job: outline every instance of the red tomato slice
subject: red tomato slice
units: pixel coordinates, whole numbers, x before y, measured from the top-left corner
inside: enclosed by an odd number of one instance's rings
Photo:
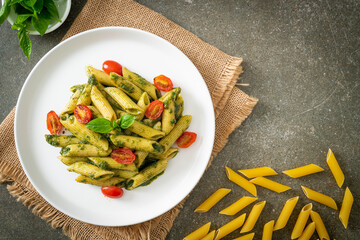
[[[132,163],[135,159],[136,157],[134,153],[128,148],[117,148],[119,149],[114,149],[111,154],[111,158],[112,158],[116,161],[122,164],[128,164]]]
[[[54,111],[50,111],[47,115],[47,129],[49,130],[51,134],[60,134],[62,127],[62,125],[58,116]]]
[[[123,76],[122,69],[122,65],[117,62],[110,60],[108,60],[103,63],[102,68],[107,74],[111,74],[109,73],[114,72],[122,76]]]
[[[197,134],[193,132],[184,132],[177,140],[176,142],[179,147],[182,148],[186,148],[190,146],[196,140]]]
[[[91,110],[85,105],[80,105],[82,104],[78,105],[77,105],[74,110],[74,114],[78,122],[85,124],[87,124],[91,119],[92,115]]]
[[[164,108],[164,103],[158,100],[154,100],[156,101],[151,102],[148,107],[145,113],[145,116],[150,119],[154,120],[158,118],[162,113]]]
[[[154,78],[154,84],[156,87],[158,89],[162,91],[169,91],[173,89],[173,84],[170,78],[169,78],[164,75],[160,75]]]
[[[101,187],[101,190],[104,195],[110,198],[120,198],[123,194],[123,190],[121,188],[114,186],[105,186]]]

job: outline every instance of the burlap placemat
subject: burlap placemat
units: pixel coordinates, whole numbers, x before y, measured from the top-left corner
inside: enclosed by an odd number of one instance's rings
[[[185,53],[196,66],[202,75],[208,87],[213,101],[216,118],[216,130],[214,146],[211,159],[226,145],[229,134],[244,121],[257,103],[257,99],[250,97],[234,86],[242,70],[241,65],[242,59],[230,56],[204,42],[194,35],[157,13],[131,0],[89,0],[65,36],[64,39],[83,31],[94,28],[106,26],[123,26],[141,29],[155,34],[169,41]],[[152,220],[143,223],[125,227],[105,227],[88,224],[69,217],[55,209],[38,194],[27,178],[18,159],[14,139],[14,122],[15,108],[0,125],[0,182],[9,182],[8,188],[9,192],[25,205],[29,207],[34,213],[50,223],[55,228],[62,228],[64,233],[73,239],[164,239],[171,227],[175,218],[181,209],[184,200],[171,210]]]

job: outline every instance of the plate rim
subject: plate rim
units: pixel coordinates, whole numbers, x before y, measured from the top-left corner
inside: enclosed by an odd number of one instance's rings
[[[100,226],[128,226],[145,222],[164,214],[175,207],[191,193],[198,183],[204,174],[210,160],[215,140],[215,118],[214,107],[209,90],[203,77],[195,65],[189,58],[187,55],[174,45],[165,39],[155,34],[140,29],[125,27],[109,26],[111,27],[103,27],[91,29],[74,35],[61,42],[55,46],[42,57],[36,64],[30,72],[25,81],[21,89],[16,105],[14,124],[14,134],[16,150],[23,170],[32,185],[44,200],[57,210],[74,219],[84,222]],[[205,158],[208,159],[203,165],[201,171],[197,179],[194,180],[189,192],[185,191],[181,195],[181,199],[174,201],[176,204],[170,204],[170,207],[162,210],[152,216],[139,221],[128,224],[120,224],[116,223],[112,224],[102,224],[97,222],[85,221],[76,217],[67,211],[65,211],[55,203],[47,198],[46,194],[44,194],[34,182],[28,171],[24,166],[23,159],[24,159],[19,148],[20,134],[18,131],[19,117],[23,95],[28,84],[32,76],[38,67],[58,48],[72,40],[94,32],[103,31],[133,31],[148,35],[170,45],[186,57],[196,70],[201,78],[202,82],[206,88],[206,96],[211,104],[211,119],[208,119],[212,129],[210,136],[211,149],[210,146]]]

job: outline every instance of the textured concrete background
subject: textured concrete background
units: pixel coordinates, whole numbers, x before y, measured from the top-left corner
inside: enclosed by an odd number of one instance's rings
[[[266,200],[267,204],[255,228],[255,239],[261,239],[262,228],[265,223],[278,217],[284,202],[291,197],[300,196],[299,202],[286,228],[274,233],[274,239],[289,239],[298,212],[305,204],[312,202],[315,208],[321,215],[332,238],[341,239],[358,239],[360,235],[359,216],[360,183],[359,175],[360,137],[360,81],[360,2],[356,0],[332,1],[269,1],[254,0],[250,1],[212,1],[200,0],[170,1],[140,0],[139,2],[162,14],[228,54],[244,58],[244,73],[239,82],[250,83],[250,87],[242,87],[248,94],[259,98],[259,102],[251,116],[230,136],[228,144],[216,158],[186,202],[183,209],[175,221],[167,239],[180,239],[208,221],[212,222],[212,229],[217,229],[235,217],[219,215],[219,211],[247,193],[226,179],[224,167],[229,166],[235,170],[269,165],[278,172],[313,162],[324,168],[325,172],[298,179],[292,179],[282,174],[271,178],[291,186],[292,190],[280,194],[258,187],[259,200]],[[28,74],[41,57],[59,42],[86,1],[76,0],[73,4],[69,17],[60,29],[43,37],[32,37],[33,51],[30,62],[26,60],[19,47],[15,31],[10,30],[10,26],[7,22],[0,26],[0,99],[1,103],[0,120],[1,122],[15,105],[21,88]],[[69,239],[59,230],[55,230],[8,194],[5,184],[0,186],[0,239]],[[340,208],[345,187],[349,186],[355,198],[348,229],[344,229],[338,219],[338,212],[307,199],[301,191],[301,184],[317,190],[334,198]],[[231,193],[207,213],[193,213],[194,209],[213,192],[220,187],[232,188]],[[346,176],[343,188],[338,188],[325,162],[327,151],[329,147],[333,150]],[[239,231],[235,231],[225,239],[230,239],[240,236]],[[250,211],[250,207],[246,207],[241,213]]]

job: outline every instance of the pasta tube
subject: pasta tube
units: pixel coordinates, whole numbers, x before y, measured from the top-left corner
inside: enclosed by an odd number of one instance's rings
[[[315,222],[313,222],[307,225],[307,226],[300,237],[299,236],[298,240],[309,240],[313,234],[315,230]]]
[[[165,136],[165,133],[161,131],[156,130],[153,128],[145,125],[140,122],[135,120],[132,125],[128,127],[129,130],[134,133],[147,139],[154,140],[156,140]]]
[[[100,112],[95,106],[87,106],[90,110],[92,114],[92,119],[100,118],[104,118],[102,114]]]
[[[310,216],[313,222],[315,222],[315,227],[318,235],[321,240],[330,240],[330,238],[325,226],[320,216],[317,212],[313,211],[311,211],[310,214]]]
[[[102,84],[98,83],[94,85],[96,85],[96,86],[105,98],[106,98],[113,109],[114,111],[118,109],[122,109],[122,108],[109,94],[105,91],[105,87]]]
[[[286,202],[276,222],[274,227],[274,231],[277,230],[281,229],[285,227],[296,205],[298,201],[299,197],[297,196],[286,201]]]
[[[75,108],[77,104],[77,102],[80,96],[82,91],[81,89],[77,89],[68,102],[65,106],[61,113],[61,115],[67,114],[71,114],[73,113]]]
[[[122,70],[123,76],[123,77],[131,82],[140,88],[148,93],[150,97],[154,99],[155,101],[161,95],[158,89],[152,84],[139,75],[133,72],[132,72],[125,67],[123,66]]]
[[[144,92],[143,90],[142,90],[134,84],[116,73],[112,72],[111,74],[110,72],[110,79],[113,84],[114,85],[119,88],[132,98],[136,100],[137,101],[139,100]]]
[[[312,204],[310,203],[303,207],[299,215],[296,222],[291,235],[291,239],[295,239],[301,236],[301,234],[302,234],[311,212],[312,208]]]
[[[245,223],[240,232],[241,233],[245,233],[251,231],[254,227],[264,207],[265,207],[266,201],[261,201],[263,202],[256,203],[253,207]]]
[[[273,232],[274,220],[272,220],[268,222],[264,225],[263,231],[262,240],[271,240],[272,238]]]
[[[62,148],[60,152],[61,155],[67,157],[94,157],[98,156],[101,157],[109,155],[111,152],[111,148],[106,151],[100,149],[93,145],[87,144],[72,144],[71,145],[67,145],[67,146]]]
[[[164,172],[167,166],[169,160],[163,159],[156,162],[145,168],[136,175],[126,181],[126,189],[131,190],[147,182],[147,181],[151,181],[163,172]]]
[[[117,88],[113,87],[107,87],[109,88],[105,88],[106,93],[108,93],[124,110],[128,113],[136,116],[137,115],[143,114],[144,111],[127,96],[124,92]]]
[[[97,108],[103,117],[108,120],[113,121],[117,119],[116,114],[115,112],[108,101],[107,100],[105,96],[103,96],[96,86],[93,86],[92,90],[91,91],[91,99],[96,108]]]
[[[90,93],[91,95],[92,85],[90,84],[86,84],[77,102],[77,105],[89,105],[91,104],[91,100]]]
[[[146,110],[148,107],[150,103],[150,99],[148,94],[145,92],[143,92],[143,93],[139,99],[137,103],[138,106],[145,111],[146,111]]]
[[[282,172],[285,174],[293,178],[297,178],[301,177],[315,173],[317,173],[323,171],[324,171],[324,169],[314,164],[310,164],[308,165],[307,165],[300,167],[284,171]]]
[[[68,136],[62,135],[50,135],[46,134],[45,137],[46,141],[51,145],[57,147],[64,147],[71,144],[75,144],[82,143],[81,140],[72,135],[66,135]]]
[[[70,157],[58,156],[57,158],[62,161],[65,165],[70,165],[76,162],[84,162],[88,161],[88,158],[86,157]]]
[[[126,180],[124,178],[116,177],[112,177],[104,180],[100,180],[92,179],[89,177],[81,175],[79,175],[75,180],[78,182],[83,183],[100,186],[115,186],[120,184]]]
[[[155,123],[153,127],[155,130],[162,131],[162,125],[160,121],[156,123]]]
[[[215,230],[214,230],[210,232],[206,235],[206,236],[200,239],[201,240],[213,240],[215,236]]]
[[[312,200],[318,202],[336,210],[337,210],[337,206],[335,202],[332,198],[328,196],[310,189],[303,186],[301,186],[301,187],[303,191],[306,196],[307,197]]]
[[[170,149],[163,153],[159,155],[153,154],[149,154],[150,157],[157,159],[168,159],[168,160],[173,158],[178,154],[179,150],[178,148],[170,148]]]
[[[137,168],[134,163],[126,164],[122,164],[114,160],[113,158],[109,157],[89,157],[88,159],[92,162],[97,166],[103,169],[118,169],[130,171],[137,171]]]
[[[226,168],[226,174],[229,180],[235,183],[250,193],[255,196],[257,196],[257,193],[255,185],[244,178],[242,177],[238,174],[228,167],[224,167]]]
[[[181,94],[179,93],[176,99],[175,104],[175,118],[178,119],[182,115],[184,107],[184,102]]]
[[[277,175],[277,171],[276,173],[272,168],[268,167],[261,167],[257,168],[247,169],[237,170],[248,178],[253,178],[257,177],[266,176]]]
[[[157,153],[161,153],[163,152],[163,148],[159,143],[155,141],[142,138],[124,135],[112,135],[111,134],[110,139],[115,146],[129,148],[133,150],[138,150],[148,152]]]
[[[82,91],[86,84],[77,84],[79,85],[75,85],[70,88],[70,91],[73,93],[75,93],[79,88],[81,92]]]
[[[190,115],[186,115],[182,117],[181,117],[169,134],[167,135],[159,141],[160,145],[162,145],[164,148],[164,152],[166,152],[176,141],[185,131],[189,126],[191,122],[192,118],[192,116]]]
[[[65,128],[70,131],[70,132],[84,143],[89,143],[105,151],[109,150],[109,144],[107,140],[101,135],[92,131],[84,125],[78,122],[73,115],[69,116],[68,115],[64,115],[60,117],[60,121]]]
[[[175,104],[173,100],[171,98],[169,101],[168,99],[167,105],[164,104],[164,109],[162,115],[162,131],[166,133],[164,134],[168,134],[174,127],[176,122],[175,115]]]
[[[101,169],[91,164],[84,162],[77,162],[69,166],[69,168],[67,170],[71,172],[75,172],[79,174],[83,175],[92,179],[98,180],[101,179],[103,180],[108,179],[114,175],[114,173],[113,172]]]
[[[137,168],[140,168],[143,164],[145,160],[149,153],[145,151],[138,151],[140,150],[134,152],[134,153],[136,156],[136,158],[134,162]]]
[[[247,234],[243,236],[239,237],[235,239],[232,240],[252,240],[255,234],[256,233],[250,233],[248,234]]]
[[[130,178],[134,176],[139,172],[137,171],[130,171],[118,169],[113,169],[110,171],[114,172],[114,177],[118,177],[126,179]]]
[[[226,208],[219,212],[221,214],[230,215],[234,215],[250,204],[257,200],[257,198],[252,197],[244,196],[237,201]]]
[[[341,169],[331,149],[329,149],[327,156],[327,163],[336,181],[338,186],[341,188],[344,182],[345,177],[344,174]]]
[[[88,73],[93,75],[98,82],[104,85],[111,86],[116,86],[113,81],[111,81],[110,75],[105,72],[94,68],[90,66],[88,66]]]
[[[196,240],[200,239],[204,237],[208,234],[210,228],[211,222],[209,222],[207,223],[196,230],[185,237],[183,240]]]
[[[284,185],[266,178],[262,177],[257,177],[257,178],[250,180],[250,182],[276,192],[279,193],[286,191],[290,189],[291,189],[291,187]]]
[[[217,203],[229,193],[232,191],[230,189],[220,188],[209,197],[193,211],[196,212],[206,212],[208,211]]]
[[[346,229],[348,225],[348,221],[350,214],[351,210],[354,200],[353,196],[348,187],[347,187],[345,191],[345,193],[340,211],[339,216],[340,220],[344,227]]]
[[[246,215],[246,213],[245,213],[241,215],[223,226],[219,228],[216,232],[215,236],[215,240],[221,239],[237,229],[241,227],[244,223]]]

